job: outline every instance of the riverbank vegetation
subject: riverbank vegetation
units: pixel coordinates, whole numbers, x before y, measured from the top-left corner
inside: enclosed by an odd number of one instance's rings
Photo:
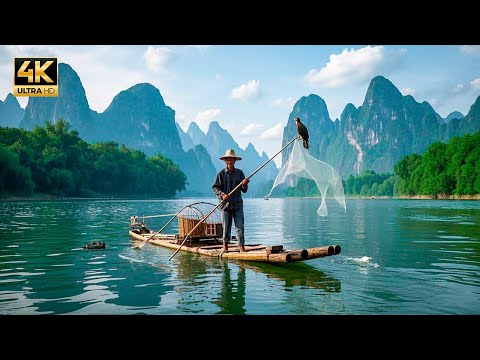
[[[112,142],[89,144],[80,138],[77,131],[69,131],[69,124],[62,119],[53,124],[47,122],[45,127],[36,126],[32,131],[21,129],[0,127],[0,193],[1,197],[22,196],[31,196],[35,194],[46,194],[56,196],[77,197],[138,197],[147,196],[161,198],[173,198],[178,191],[185,189],[186,176],[172,161],[159,154],[153,157],[148,157],[143,153]]]
[[[467,134],[462,137],[454,137],[447,143],[436,142],[430,145],[423,155],[413,154],[404,157],[395,165],[393,174],[387,173],[378,174],[370,170],[356,176],[350,175],[343,183],[346,196],[373,197],[429,198],[460,199],[478,199],[480,192],[480,131],[472,135]],[[286,196],[320,196],[319,192],[314,182],[307,179],[299,179],[295,188],[287,188]]]
[[[77,131],[69,131],[69,124],[62,119],[53,124],[47,122],[45,127],[38,126],[31,131],[14,128],[0,128],[0,197],[31,197],[37,195],[59,197],[91,197],[171,198],[185,188],[186,176],[175,163],[159,154],[149,158],[143,153],[112,142],[89,144],[80,138]],[[394,167],[394,173],[377,174],[370,169],[356,176],[350,175],[343,182],[346,197],[389,197],[412,198],[479,199],[480,195],[480,132],[459,137],[454,137],[447,143],[436,142],[430,145],[423,155],[413,154],[403,157]],[[285,196],[290,197],[321,196],[313,180],[298,178],[295,187],[288,187],[284,190],[276,189],[271,197]],[[273,184],[269,183],[260,193],[266,195]]]

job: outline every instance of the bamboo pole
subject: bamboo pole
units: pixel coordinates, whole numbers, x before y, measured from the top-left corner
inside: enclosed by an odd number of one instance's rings
[[[307,249],[308,253],[308,255],[307,259],[314,259],[314,258],[330,256],[337,255],[341,252],[341,247],[338,245],[328,245],[330,246],[325,246],[313,248],[309,248]]]
[[[159,215],[145,216],[138,217],[141,219],[153,218],[160,217],[174,216],[175,215],[176,217],[176,214],[163,214]]]
[[[289,262],[306,260],[308,257],[308,251],[304,249],[305,250],[297,250],[288,252],[288,253],[286,256],[286,261]]]
[[[312,248],[308,248],[308,259],[311,259],[319,257],[331,256],[334,255],[334,247],[330,245],[331,246],[327,246]]]
[[[222,200],[206,215],[197,223],[185,237],[179,248],[172,255],[169,259],[170,260],[174,257],[185,243],[189,237],[198,226],[204,221],[221,205],[226,201]],[[298,135],[290,141],[280,150],[273,156],[264,163],[259,167],[251,174],[245,179],[249,179],[254,175],[261,169],[269,162],[272,160],[279,154],[289,145],[295,141],[298,137]],[[239,189],[242,184],[242,182],[241,182],[227,195],[231,196],[235,191]]]
[[[340,254],[341,250],[341,246],[339,245],[335,245],[333,246],[334,248],[334,255],[336,255]]]

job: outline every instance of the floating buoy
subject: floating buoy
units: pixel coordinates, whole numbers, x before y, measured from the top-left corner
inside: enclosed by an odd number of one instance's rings
[[[105,242],[95,241],[89,243],[85,243],[84,248],[85,249],[104,249],[105,247]]]

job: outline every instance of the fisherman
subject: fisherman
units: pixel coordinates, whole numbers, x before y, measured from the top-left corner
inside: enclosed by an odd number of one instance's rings
[[[242,170],[235,167],[235,161],[243,159],[236,155],[234,149],[227,149],[225,155],[221,156],[219,160],[224,160],[226,164],[225,168],[218,172],[214,183],[212,189],[218,199],[225,202],[222,207],[223,243],[223,251],[227,251],[231,238],[232,219],[235,223],[238,244],[241,253],[245,251],[244,224],[243,199],[241,193],[247,193],[249,180],[246,178]],[[241,183],[240,189],[230,195],[227,195],[234,189]]]

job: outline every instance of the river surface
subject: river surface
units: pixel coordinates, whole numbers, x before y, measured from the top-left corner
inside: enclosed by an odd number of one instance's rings
[[[314,198],[244,199],[246,242],[283,246],[288,249],[340,244],[342,252],[338,255],[296,263],[282,265],[224,260],[180,252],[170,260],[173,250],[147,244],[140,250],[131,249],[132,241],[128,235],[130,215],[152,215],[176,213],[185,205],[202,200],[215,203],[215,199],[6,201],[0,202],[0,314],[265,314],[346,315],[367,314],[480,314],[480,202],[453,200],[347,199],[345,211],[333,201],[327,201],[329,215],[321,218],[316,212],[321,200]],[[147,224],[154,230],[160,229],[171,217],[149,218]],[[106,248],[101,250],[84,250],[84,243],[95,240],[106,242]],[[176,220],[163,233],[174,233],[179,230]]]

